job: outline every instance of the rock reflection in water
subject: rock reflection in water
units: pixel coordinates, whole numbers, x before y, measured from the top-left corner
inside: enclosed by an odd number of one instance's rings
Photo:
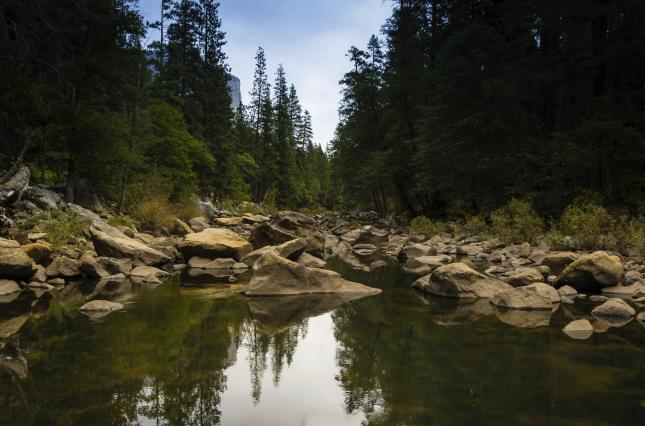
[[[274,335],[300,323],[305,319],[323,314],[331,311],[346,303],[365,297],[359,294],[349,294],[338,293],[334,294],[319,294],[273,297],[248,297],[249,310],[253,319],[264,333]]]
[[[494,314],[494,310],[488,299],[457,299],[443,298],[430,295],[415,290],[415,294],[423,303],[429,307],[430,314],[436,324],[448,326],[451,325],[471,323],[480,320],[480,319]]]

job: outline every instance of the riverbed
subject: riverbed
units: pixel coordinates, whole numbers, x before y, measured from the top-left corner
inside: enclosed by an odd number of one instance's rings
[[[577,299],[574,305],[562,305],[555,311],[510,315],[496,312],[486,303],[467,303],[425,297],[409,287],[414,277],[401,273],[395,264],[371,273],[353,271],[335,260],[329,265],[349,279],[380,288],[383,293],[345,304],[328,296],[248,299],[238,293],[240,287],[221,284],[184,287],[178,277],[156,288],[143,291],[126,300],[126,309],[93,320],[66,306],[53,306],[47,315],[30,318],[13,341],[18,359],[0,369],[0,425],[190,425],[456,425],[633,425],[645,423],[645,330],[636,320],[577,341],[560,331],[570,320],[588,316],[590,302]]]

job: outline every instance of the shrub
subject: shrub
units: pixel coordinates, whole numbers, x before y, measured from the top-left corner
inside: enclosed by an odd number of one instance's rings
[[[134,229],[135,225],[135,224],[134,220],[127,216],[113,216],[115,217],[111,217],[108,221],[108,224],[115,227],[122,226],[128,227],[129,228]]]
[[[45,221],[44,230],[47,234],[46,238],[56,252],[65,246],[75,241],[75,239],[82,236],[84,228],[86,224],[82,218],[73,212],[60,210],[55,210],[48,213]]]
[[[410,223],[410,233],[416,235],[424,235],[429,236],[437,234],[446,230],[445,225],[439,222],[434,222],[428,218],[424,216],[418,216],[413,219]]]
[[[154,194],[135,204],[132,209],[131,214],[144,228],[164,227],[167,228],[172,225],[174,218],[173,206],[165,196],[158,194]]]
[[[513,198],[504,206],[494,212],[491,216],[493,231],[502,241],[513,243],[518,243],[527,242],[532,243],[536,242],[543,230],[543,221],[535,212],[529,202]]]
[[[464,224],[460,226],[458,230],[459,232],[470,236],[477,235],[481,236],[488,235],[490,231],[489,227],[485,220],[481,216],[477,215],[467,216]]]
[[[633,218],[628,227],[628,234],[627,239],[629,246],[637,252],[640,256],[645,256],[645,217],[641,217],[637,219]]]
[[[583,250],[608,249],[622,249],[627,241],[627,221],[625,217],[613,218],[603,207],[587,197],[582,197],[574,200],[564,211],[557,226],[560,233],[571,237],[575,248]]]
[[[191,200],[184,203],[174,205],[175,217],[176,217],[186,222],[191,219],[197,217],[202,216],[203,212],[199,208],[195,200]]]

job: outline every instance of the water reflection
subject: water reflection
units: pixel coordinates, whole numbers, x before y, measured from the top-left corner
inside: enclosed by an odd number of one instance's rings
[[[463,302],[424,297],[408,288],[412,279],[389,267],[373,273],[354,272],[332,262],[347,278],[385,289],[383,295],[352,301],[336,296],[248,299],[238,294],[243,285],[214,284],[185,288],[172,281],[129,300],[126,309],[94,322],[78,314],[73,302],[81,293],[69,290],[63,305],[56,300],[45,317],[19,320],[20,334],[11,338],[0,357],[0,425],[95,425],[158,424],[181,425],[410,425],[447,424],[640,424],[644,420],[645,334],[636,320],[579,342],[561,333],[562,326],[592,309],[583,302],[560,307],[555,313],[546,312],[549,326],[518,328],[518,324],[541,324],[545,318],[525,319],[502,317],[485,302]],[[19,326],[5,322],[1,330]]]

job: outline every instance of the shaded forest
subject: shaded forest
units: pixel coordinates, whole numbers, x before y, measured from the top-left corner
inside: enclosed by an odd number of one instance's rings
[[[592,192],[602,197],[607,205],[627,207],[634,212],[643,210],[645,182],[645,26],[645,2],[627,0],[555,1],[547,0],[402,0],[395,2],[393,14],[383,27],[383,39],[373,36],[364,50],[352,46],[348,54],[353,66],[342,81],[343,97],[336,139],[331,143],[334,172],[342,186],[342,199],[346,205],[370,205],[380,211],[399,209],[418,215],[451,216],[490,211],[514,197],[530,200],[541,214],[556,215],[581,192]],[[358,170],[354,160],[363,159]]]
[[[181,205],[198,196],[224,200],[265,202],[294,209],[319,205],[323,199],[327,162],[323,149],[312,142],[311,116],[300,104],[295,86],[288,84],[284,67],[277,69],[275,81],[269,82],[263,50],[258,50],[256,78],[248,108],[232,109],[227,83],[231,74],[223,48],[226,42],[219,14],[219,4],[212,0],[160,1],[159,21],[146,24],[135,0],[6,0],[0,7],[0,170],[7,170],[19,159],[31,167],[32,183],[54,186],[66,194],[67,201],[92,206],[97,195],[126,210],[152,197]],[[153,27],[160,36],[155,41],[147,35]]]

